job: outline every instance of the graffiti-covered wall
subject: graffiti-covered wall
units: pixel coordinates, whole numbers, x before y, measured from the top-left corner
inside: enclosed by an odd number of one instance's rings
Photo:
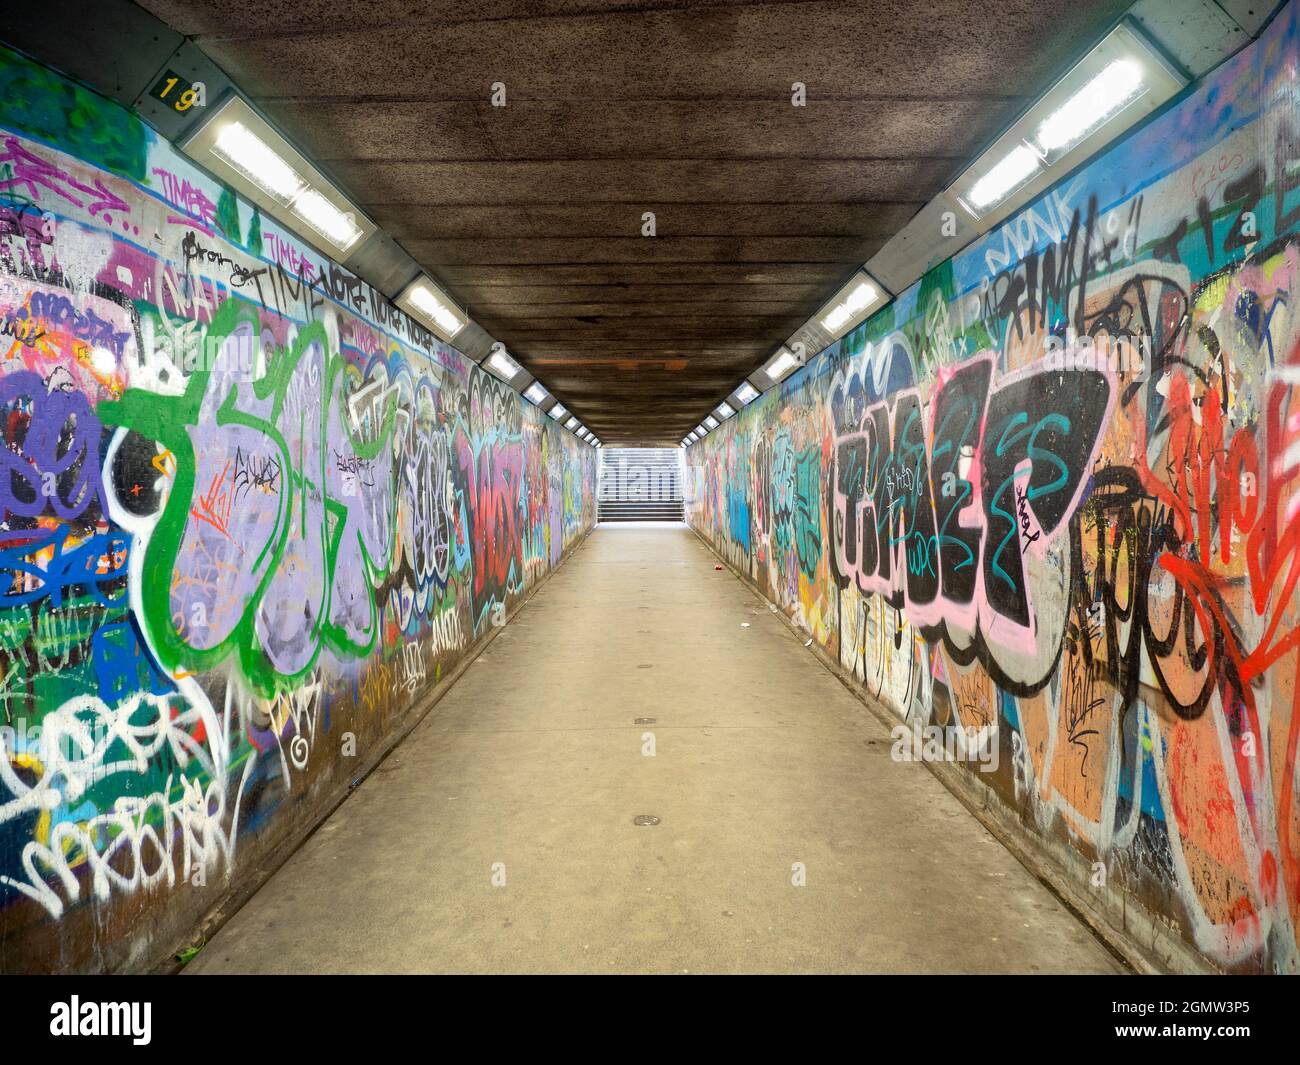
[[[1180,102],[954,258],[935,267],[892,304],[689,450],[694,526],[868,691],[909,724],[955,738],[944,752],[961,764],[951,778],[1006,817],[1046,861],[1135,939],[1139,913],[1174,946],[1229,971],[1295,972],[1300,965],[1300,815],[1296,804],[1300,627],[1300,313],[1300,30],[1291,4],[1258,41],[1199,84]]]
[[[0,51],[0,518],[0,971],[128,969],[154,964],[230,889],[314,821],[411,717],[413,709],[594,523],[595,452],[386,302],[383,297],[214,182],[127,111],[10,52]]]

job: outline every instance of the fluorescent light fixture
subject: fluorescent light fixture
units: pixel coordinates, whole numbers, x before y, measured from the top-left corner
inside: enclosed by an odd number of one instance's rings
[[[486,361],[486,366],[491,372],[502,380],[508,383],[514,379],[520,371],[520,367],[505,351],[503,347],[495,347]]]
[[[695,431],[701,438],[705,436],[709,431],[708,427],[701,423],[701,425],[697,427]]]
[[[863,320],[875,309],[883,303],[882,287],[863,270],[859,270],[835,295],[818,316],[820,327],[834,339],[840,337]]]
[[[286,205],[295,198],[303,186],[303,181],[290,165],[283,160],[276,152],[240,121],[231,121],[220,130],[210,151],[221,160]]]
[[[565,427],[571,431],[578,425],[578,421],[576,417],[570,417],[568,421],[565,423]]]
[[[783,346],[778,352],[775,358],[764,368],[764,372],[774,383],[779,381],[800,363],[798,359],[788,348]]]
[[[1125,18],[988,148],[947,191],[979,224],[983,232],[1046,190],[1061,172],[1085,160],[1179,92],[1187,82],[1185,74],[1171,65],[1132,19]]]
[[[1141,67],[1132,58],[1114,60],[1039,125],[1036,136],[1037,147],[1045,153],[1066,149],[1113,115],[1146,90]]]
[[[457,310],[451,300],[426,276],[420,275],[394,300],[395,304],[421,321],[440,337],[449,342],[466,326],[468,319]]]
[[[463,328],[466,323],[451,307],[449,301],[445,302],[438,298],[431,286],[419,285],[410,294],[411,304],[426,314],[444,331],[453,336]]]
[[[354,221],[355,215],[342,211],[331,201],[315,189],[310,189],[296,198],[292,206],[293,213],[336,246],[344,249],[351,246],[361,236],[361,231]]]
[[[526,398],[535,405],[540,405],[550,395],[542,384],[538,381],[534,381],[523,393]]]
[[[704,418],[704,424],[711,430],[717,428],[719,424],[719,421],[711,415]]]
[[[964,202],[976,213],[1004,199],[1042,169],[1042,163],[1037,153],[1027,145],[1021,144],[1016,146],[980,178],[974,184],[964,198]]]
[[[748,381],[744,381],[736,391],[735,395],[738,401],[743,405],[747,405],[759,396],[759,392]]]
[[[377,229],[322,173],[242,97],[231,93],[180,147],[192,158],[274,218],[324,250],[342,257]]]
[[[723,421],[735,414],[735,410],[725,401],[716,408],[716,412]]]
[[[548,412],[549,416],[557,421],[569,413],[562,403],[557,402]]]

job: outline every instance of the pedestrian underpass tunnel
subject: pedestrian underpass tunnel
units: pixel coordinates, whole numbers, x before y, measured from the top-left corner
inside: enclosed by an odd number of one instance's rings
[[[1295,2],[796,3],[398,2],[236,5],[214,0],[53,0],[8,11],[0,28],[0,552],[0,972],[1090,972],[1295,973],[1300,967],[1299,653],[1300,647],[1300,25]]]

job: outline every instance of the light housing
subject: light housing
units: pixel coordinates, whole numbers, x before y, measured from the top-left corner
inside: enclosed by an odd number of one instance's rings
[[[782,346],[771,361],[764,368],[764,372],[774,384],[783,378],[799,364],[799,359],[787,347]]]
[[[275,219],[316,246],[342,260],[378,228],[354,204],[243,98],[232,92],[181,145],[182,151]]]
[[[704,420],[704,424],[711,430],[716,429],[720,423],[716,418],[709,414]]]
[[[1095,153],[1182,90],[1189,78],[1154,46],[1137,23],[1126,17],[1049,89],[984,151],[947,190],[947,196],[979,223],[979,230],[984,232],[1054,184],[1059,175]]]
[[[243,122],[233,118],[217,128],[215,138],[209,149],[220,160],[275,199],[279,204],[287,206],[302,189],[304,182],[298,172],[269,145]]]
[[[565,424],[565,428],[571,431],[573,431],[578,424],[578,419],[575,417],[570,417],[568,421]]]
[[[709,431],[708,427],[701,423],[696,429],[695,431],[700,438],[706,436]]]
[[[1072,146],[1101,125],[1109,121],[1148,90],[1143,69],[1131,56],[1112,60],[1062,104],[1059,108],[1040,123],[1034,134],[1033,145],[1049,163],[1065,154]]]
[[[310,188],[296,197],[291,206],[293,214],[341,253],[346,253],[360,238],[363,232],[356,223],[356,211],[346,211],[342,209],[316,188]]]
[[[539,381],[534,380],[523,393],[524,397],[537,406],[539,406],[546,401],[550,394]]]
[[[738,401],[745,407],[760,395],[759,391],[748,381],[743,381],[734,394]]]
[[[715,413],[719,416],[720,420],[725,420],[735,414],[735,409],[731,407],[728,403],[724,401],[715,409]]]
[[[503,347],[496,346],[482,364],[497,377],[507,384],[512,382],[520,373],[520,366],[508,354]]]
[[[567,409],[562,403],[557,402],[548,412],[549,417],[557,421],[569,413]]]
[[[889,298],[884,287],[861,268],[832,298],[816,316],[819,325],[833,340],[843,336],[882,305]]]
[[[445,341],[450,342],[468,324],[468,318],[459,311],[447,295],[426,275],[421,274],[412,281],[394,301],[395,305],[414,317]]]
[[[1003,200],[1043,170],[1043,159],[1029,146],[1022,143],[1014,146],[1011,150],[974,182],[966,192],[959,197],[961,203],[972,216],[978,218],[981,212]]]

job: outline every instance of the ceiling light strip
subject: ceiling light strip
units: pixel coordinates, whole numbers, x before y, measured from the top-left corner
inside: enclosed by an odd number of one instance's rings
[[[232,91],[179,146],[188,156],[294,232],[342,261],[378,228],[324,175],[242,97]]]

